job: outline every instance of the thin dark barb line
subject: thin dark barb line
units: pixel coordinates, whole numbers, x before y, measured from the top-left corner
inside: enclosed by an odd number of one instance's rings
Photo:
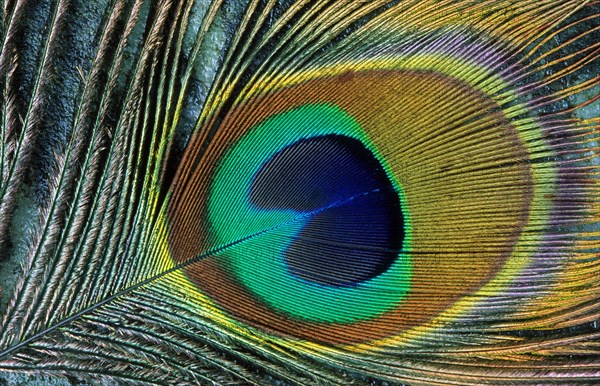
[[[317,214],[330,209],[340,207],[354,200],[370,194],[379,192],[380,188],[357,194],[347,199],[337,201],[329,205],[310,212],[302,213],[289,220],[231,242],[224,245],[201,254],[187,261],[173,267],[163,272],[150,277],[134,285],[127,287],[104,299],[83,309],[76,313],[58,322],[52,326],[44,329],[38,333],[14,345],[7,348],[4,352],[0,353],[0,359],[4,358],[28,344],[41,338],[45,335],[54,331],[67,324],[104,305],[109,303],[118,298],[144,286],[162,278],[172,273],[204,259],[212,255],[216,254],[271,231],[283,227],[301,219]]]

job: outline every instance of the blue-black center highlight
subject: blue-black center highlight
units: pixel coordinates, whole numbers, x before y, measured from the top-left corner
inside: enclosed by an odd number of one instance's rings
[[[260,209],[271,210],[291,209],[301,213],[312,213],[310,219],[285,252],[285,261],[289,272],[299,278],[322,285],[347,287],[352,286],[380,275],[389,268],[397,257],[404,238],[403,218],[400,199],[391,182],[377,159],[359,140],[341,135],[327,135],[300,140],[284,148],[269,159],[254,177],[250,192],[250,202]]]

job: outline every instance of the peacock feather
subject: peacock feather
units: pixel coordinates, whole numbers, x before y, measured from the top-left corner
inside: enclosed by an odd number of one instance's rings
[[[0,30],[0,274],[0,380],[10,384],[24,381],[102,384],[408,384],[412,385],[523,384],[599,384],[600,376],[600,2],[592,0],[375,0],[371,1],[251,0],[2,0]]]

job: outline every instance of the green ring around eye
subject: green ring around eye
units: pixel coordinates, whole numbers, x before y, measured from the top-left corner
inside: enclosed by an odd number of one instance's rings
[[[389,171],[388,167],[371,141],[355,119],[338,107],[326,104],[308,104],[274,116],[259,124],[230,148],[218,168],[213,180],[210,194],[208,216],[211,234],[222,246],[241,239],[240,248],[234,247],[227,250],[226,257],[222,263],[249,292],[271,308],[294,318],[315,322],[332,323],[348,323],[375,317],[398,306],[409,292],[412,267],[408,253],[411,239],[409,215],[401,186]],[[381,164],[400,199],[403,208],[404,231],[403,244],[400,252],[385,272],[350,287],[337,287],[312,283],[292,275],[287,271],[284,259],[285,251],[299,234],[310,219],[310,215],[289,209],[266,210],[251,204],[248,197],[253,178],[267,160],[288,144],[307,139],[327,135],[339,135],[353,138],[361,142]]]

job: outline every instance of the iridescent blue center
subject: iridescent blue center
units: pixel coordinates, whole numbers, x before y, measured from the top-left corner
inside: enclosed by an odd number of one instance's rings
[[[386,271],[394,262],[402,246],[404,237],[403,217],[399,197],[387,175],[377,159],[359,140],[341,135],[327,135],[303,139],[287,146],[272,156],[255,175],[250,190],[250,202],[261,210],[293,210],[307,215],[310,219],[284,253],[288,271],[297,277],[310,282],[328,286],[345,287],[353,286],[378,276]]]

